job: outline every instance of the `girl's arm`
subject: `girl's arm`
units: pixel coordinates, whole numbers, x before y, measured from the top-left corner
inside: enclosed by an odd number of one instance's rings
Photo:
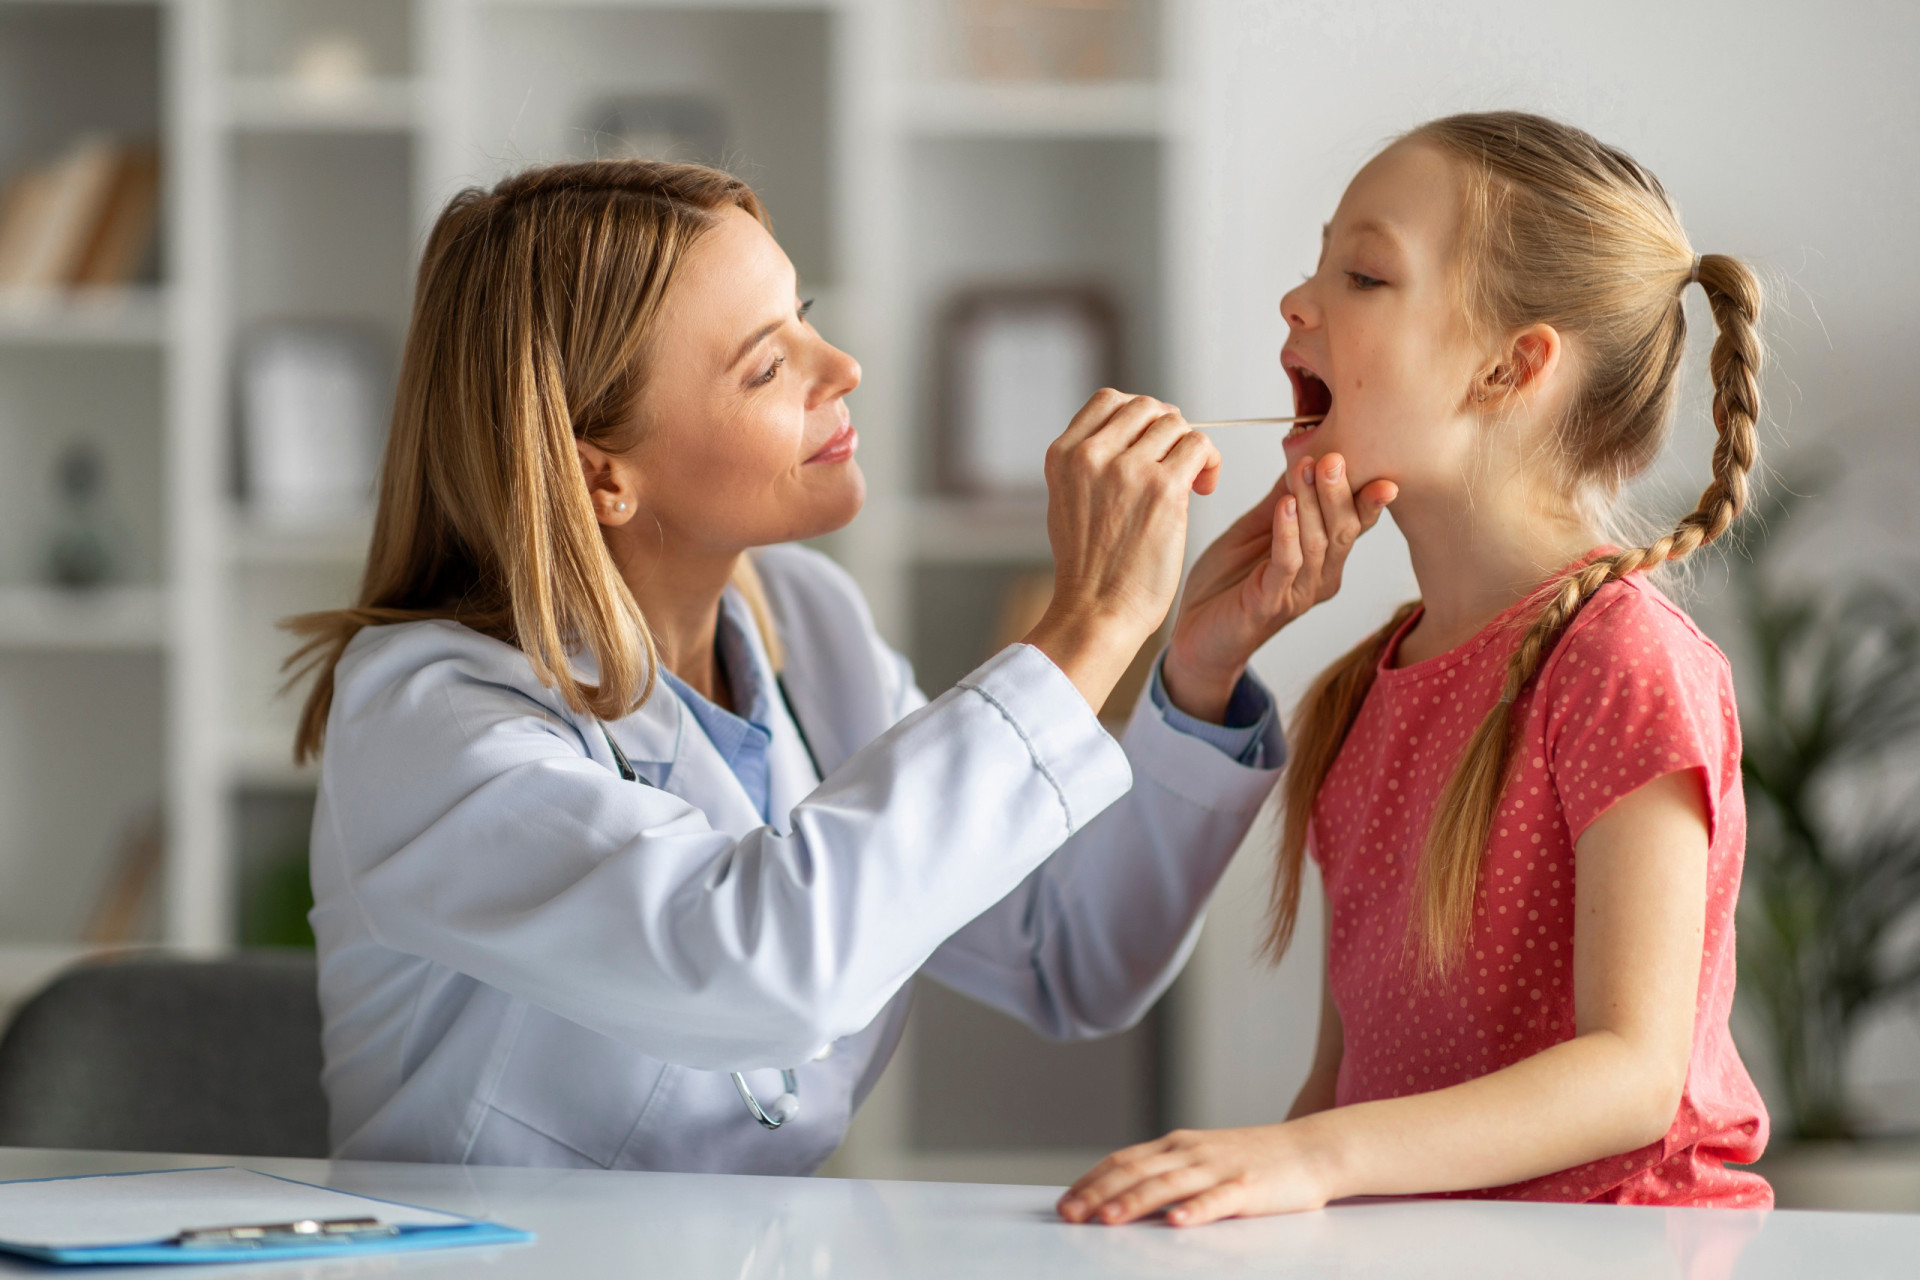
[[[1318,1036],[1313,1064],[1287,1116],[1289,1121],[1332,1109],[1335,1105],[1337,1081],[1344,1047],[1343,1025],[1331,992],[1330,982],[1323,972],[1323,987]],[[1323,914],[1323,919],[1332,919],[1329,907]]]
[[[1704,932],[1708,845],[1705,797],[1697,770],[1666,775],[1620,799],[1583,833],[1576,845],[1575,1038],[1479,1079],[1428,1093],[1319,1112],[1270,1127],[1179,1133],[1111,1155],[1067,1191],[1059,1210],[1069,1221],[1125,1222],[1166,1207],[1175,1225],[1196,1225],[1225,1217],[1313,1209],[1330,1200],[1362,1194],[1415,1194],[1505,1185],[1639,1148],[1662,1138],[1676,1113],[1689,1065]]]

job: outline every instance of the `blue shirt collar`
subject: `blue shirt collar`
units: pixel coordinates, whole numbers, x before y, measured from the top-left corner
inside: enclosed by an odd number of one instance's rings
[[[731,712],[698,693],[662,665],[659,674],[691,714],[754,803],[764,820],[769,820],[771,783],[768,756],[772,738],[772,707],[768,673],[753,638],[755,623],[743,599],[731,587],[722,597],[716,635],[716,658],[723,666],[736,705],[744,709],[744,716]]]

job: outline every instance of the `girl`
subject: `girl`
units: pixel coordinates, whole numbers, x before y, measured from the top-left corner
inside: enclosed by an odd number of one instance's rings
[[[1173,1224],[1309,1209],[1348,1195],[1461,1192],[1508,1198],[1766,1208],[1772,1193],[1759,1176],[1727,1167],[1761,1155],[1768,1118],[1729,1038],[1737,896],[1744,836],[1738,727],[1727,660],[1645,576],[1720,536],[1742,509],[1756,449],[1759,291],[1752,271],[1728,256],[1695,257],[1660,182],[1628,156],[1580,131],[1533,116],[1507,113],[1450,117],[1416,129],[1359,172],[1327,227],[1318,271],[1282,301],[1290,335],[1282,354],[1300,411],[1326,417],[1288,440],[1291,475],[1341,481],[1337,447],[1354,479],[1390,478],[1423,597],[1318,678],[1296,719],[1268,951],[1277,959],[1291,938],[1308,849],[1321,869],[1327,900],[1327,979],[1316,1060],[1285,1124],[1171,1136],[1111,1155],[1066,1192],[1059,1210],[1070,1221],[1125,1222],[1166,1207]],[[1655,458],[1665,437],[1684,338],[1683,292],[1703,285],[1719,331],[1711,356],[1717,438],[1711,485],[1672,533],[1626,551],[1602,545],[1598,507]]]

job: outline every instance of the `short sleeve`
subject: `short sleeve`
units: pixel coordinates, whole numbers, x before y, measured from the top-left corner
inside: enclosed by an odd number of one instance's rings
[[[1709,839],[1717,832],[1723,799],[1737,780],[1739,745],[1737,717],[1727,660],[1674,605],[1641,581],[1608,584],[1580,613],[1543,674],[1543,688],[1550,699],[1545,733],[1545,763],[1567,820],[1569,838],[1575,840],[1618,799],[1671,772],[1699,769],[1708,807]]]

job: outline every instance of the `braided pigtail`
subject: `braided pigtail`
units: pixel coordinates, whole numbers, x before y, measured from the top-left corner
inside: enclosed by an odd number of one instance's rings
[[[1260,952],[1277,964],[1287,951],[1295,929],[1302,889],[1306,845],[1314,802],[1374,682],[1381,654],[1392,638],[1419,607],[1418,601],[1403,605],[1385,625],[1321,673],[1303,697],[1289,729],[1290,751],[1286,775],[1281,785],[1283,803],[1282,836],[1270,896],[1266,934]]]
[[[1540,606],[1509,662],[1500,700],[1478,726],[1435,808],[1418,874],[1416,911],[1409,940],[1429,975],[1441,974],[1457,963],[1471,935],[1476,896],[1491,832],[1509,775],[1514,705],[1587,600],[1606,583],[1682,559],[1724,534],[1747,503],[1750,473],[1757,461],[1758,379],[1763,354],[1758,325],[1762,294],[1755,273],[1737,258],[1706,254],[1685,273],[1686,281],[1697,279],[1706,290],[1719,333],[1709,360],[1715,391],[1713,413],[1718,438],[1713,457],[1712,478],[1693,511],[1680,520],[1672,532],[1643,547],[1596,559],[1557,579],[1543,591]]]

